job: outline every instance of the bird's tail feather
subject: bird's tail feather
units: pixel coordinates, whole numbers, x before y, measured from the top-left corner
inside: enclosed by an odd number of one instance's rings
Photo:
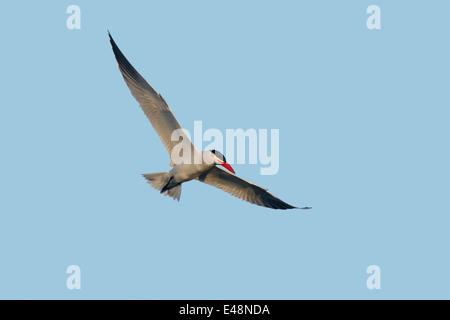
[[[159,172],[161,173],[157,173],[143,174],[143,176],[151,186],[157,190],[161,190],[168,183],[170,179],[170,173],[168,172]]]
[[[181,184],[173,186],[170,186],[170,172],[161,172],[159,173],[143,174],[144,177],[151,186],[157,190],[159,190],[162,194],[170,196],[174,199],[179,201],[181,194]]]
[[[162,193],[167,196],[167,195],[171,197],[175,200],[180,200],[181,192],[181,184],[179,184],[171,188],[166,190],[163,192]]]

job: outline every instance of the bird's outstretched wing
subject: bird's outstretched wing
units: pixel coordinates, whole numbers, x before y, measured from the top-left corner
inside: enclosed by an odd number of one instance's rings
[[[150,121],[170,155],[174,146],[180,142],[171,140],[173,131],[179,129],[180,135],[183,141],[190,144],[191,148],[195,148],[189,139],[181,130],[182,128],[174,116],[169,106],[160,94],[140,75],[123,54],[118,47],[112,37],[108,32],[113,51],[124,79],[132,94],[139,103],[143,111]]]
[[[310,207],[306,207],[298,208],[288,204],[273,195],[263,188],[216,167],[213,167],[211,170],[199,176],[197,179],[202,182],[218,188],[238,198],[257,205],[274,209],[310,209]]]

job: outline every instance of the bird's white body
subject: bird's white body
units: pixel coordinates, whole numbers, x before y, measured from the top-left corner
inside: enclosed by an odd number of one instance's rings
[[[169,172],[172,178],[175,182],[180,183],[186,182],[197,178],[201,175],[211,170],[216,165],[215,163],[211,164],[204,163],[202,164],[179,164],[174,166]]]

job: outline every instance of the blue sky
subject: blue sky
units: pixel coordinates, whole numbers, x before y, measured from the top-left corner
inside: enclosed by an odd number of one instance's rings
[[[448,298],[449,188],[449,98],[448,91],[449,57],[447,12],[450,8],[448,2],[356,1],[327,1],[229,1],[225,3],[206,1],[139,1],[112,3],[106,1],[44,2],[21,1],[4,3],[0,18],[2,65],[0,123],[1,158],[0,203],[0,298],[283,299],[320,298]],[[181,125],[192,132],[195,119],[202,121],[204,129],[280,129],[280,171],[274,176],[260,176],[260,165],[233,164],[237,174],[266,188],[284,200],[298,206],[312,206],[313,210],[281,212],[250,205],[221,191],[194,181],[184,185],[179,204],[153,190],[139,174],[169,170],[169,156],[123,81],[109,45],[106,29],[110,30],[120,48],[136,68],[166,99]],[[366,8],[373,3],[381,7],[381,30],[366,29]],[[81,9],[81,30],[66,29],[66,7],[76,3]],[[381,290],[368,290],[366,268],[373,263],[381,268]],[[82,290],[68,290],[66,268],[73,264],[80,266]]]

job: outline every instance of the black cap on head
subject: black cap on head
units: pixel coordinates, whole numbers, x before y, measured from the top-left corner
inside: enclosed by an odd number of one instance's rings
[[[218,157],[218,158],[226,163],[227,162],[225,156],[221,153],[220,152],[215,150],[216,149],[214,149],[210,151]]]

